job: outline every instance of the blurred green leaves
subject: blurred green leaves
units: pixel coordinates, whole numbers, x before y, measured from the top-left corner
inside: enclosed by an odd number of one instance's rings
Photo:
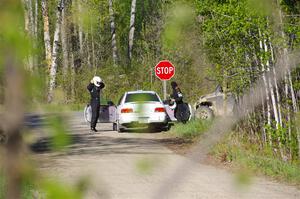
[[[262,16],[272,16],[272,15],[274,11],[274,5],[272,0],[246,0],[247,2],[247,4],[246,4],[251,11]]]
[[[62,184],[56,181],[52,180],[47,180],[42,183],[42,189],[45,194],[46,197],[44,198],[51,199],[81,199],[82,197],[82,193],[79,189],[75,189],[71,187],[69,187],[65,184]]]
[[[0,58],[0,62],[1,64],[2,55],[6,55],[8,53],[14,53],[20,60],[24,59],[28,52],[30,45],[30,43],[24,32],[24,14],[22,5],[20,0],[6,0],[0,3],[0,19],[1,23],[0,30],[0,49],[1,53]]]
[[[67,127],[67,125],[65,119],[64,120],[63,116],[57,115],[53,115],[48,118],[49,128],[52,138],[53,139],[51,145],[53,150],[62,150],[66,148],[71,142],[71,139],[67,133],[66,129]]]
[[[166,23],[164,31],[162,38],[163,46],[169,49],[176,48],[177,44],[178,45],[185,35],[185,31],[188,31],[190,26],[194,23],[195,19],[195,12],[193,8],[190,5],[181,3],[175,3],[170,9],[169,13],[167,15]]]

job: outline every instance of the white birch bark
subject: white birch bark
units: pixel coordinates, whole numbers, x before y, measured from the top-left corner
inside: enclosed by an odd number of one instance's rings
[[[287,119],[286,117],[287,121],[288,125],[287,124],[288,128],[288,132],[289,148],[289,158],[292,159],[292,135],[291,122],[291,118],[290,107],[288,103],[286,103],[287,113]],[[287,78],[287,71],[285,74],[285,82],[284,80],[285,86],[285,96],[287,100],[289,97],[289,86]]]
[[[134,40],[135,24],[136,7],[136,0],[132,0],[131,7],[131,15],[130,22],[129,39],[128,52],[129,60],[133,59],[132,58],[132,52]]]
[[[52,58],[50,72],[49,93],[48,91],[48,103],[51,103],[53,99],[53,94],[56,83],[57,65],[58,49],[59,45],[60,31],[61,21],[62,11],[64,8],[64,0],[60,0],[60,2],[57,8],[56,19],[56,25],[53,42]]]
[[[38,35],[38,0],[35,0],[35,8],[34,23],[34,33],[36,39]]]
[[[89,68],[92,68],[91,62],[90,59],[91,61],[90,49],[89,40],[89,36],[88,31],[85,36],[85,45],[87,49],[87,64]]]
[[[276,129],[279,129],[280,122],[279,121],[278,111],[277,106],[277,102],[275,98],[274,89],[271,79],[270,74],[268,77],[268,83],[270,91],[271,100],[273,108],[274,115],[276,124]],[[270,63],[268,59],[266,62],[266,71],[270,73]],[[268,47],[266,41],[266,39],[264,39],[264,50],[267,54],[268,52]]]
[[[31,37],[30,32],[31,31],[30,26],[29,8],[28,4],[29,5],[27,0],[23,0],[22,2],[24,7],[24,20],[25,24],[24,22],[25,28],[24,26],[25,32],[28,36],[29,37]],[[24,61],[26,69],[31,70],[30,55],[27,57],[26,57]]]
[[[30,21],[29,20],[28,5],[27,0],[22,0],[22,1],[24,8],[24,20],[25,24],[24,22],[25,27],[24,27],[26,32],[28,33],[29,31],[29,25]]]
[[[264,96],[263,94],[263,90],[259,90],[262,92],[260,93],[261,97],[262,111],[262,117],[261,115],[262,119],[262,125],[263,137],[264,143],[268,143],[267,142],[266,130],[264,126],[265,126],[265,100],[263,96]]]
[[[262,76],[264,84],[266,96],[267,113],[267,122],[268,126],[271,126],[271,112],[270,103],[269,90],[267,80],[265,74],[265,67],[263,62],[262,61],[262,57],[260,57],[261,61],[261,64]],[[260,39],[259,44],[261,51],[263,51],[263,44],[262,37],[260,29],[259,30],[259,35]],[[272,146],[272,138],[270,134],[271,133],[268,133],[269,143],[270,146]]]
[[[45,0],[41,0],[42,9],[43,21],[44,40],[45,50],[46,60],[46,64],[49,71],[50,71],[52,57],[51,48],[51,43],[49,29],[49,23],[48,10],[47,1]]]
[[[29,27],[31,35],[32,37],[34,33],[34,22],[33,11],[32,0],[27,0],[28,4],[29,21],[30,22],[29,24],[31,25],[29,26],[30,28]]]
[[[79,12],[78,25],[79,42],[80,52],[80,57],[83,58],[83,29],[82,25],[83,27],[81,16],[83,16],[82,9],[81,0],[77,0],[78,12]]]
[[[281,104],[281,100],[278,86],[277,80],[277,76],[276,72],[275,67],[272,67],[273,77],[275,89],[276,96],[278,108],[278,112],[279,122],[280,126],[283,127],[282,118]],[[275,63],[275,59],[273,47],[271,41],[270,43],[270,47],[272,63]]]
[[[35,44],[34,24],[33,11],[32,0],[25,0],[23,1],[25,9],[24,15],[25,13],[25,29],[28,36],[32,43]],[[34,62],[33,53],[33,49],[30,49],[30,51],[28,56],[26,59],[26,67],[29,71],[33,71]]]
[[[75,70],[74,59],[74,55],[72,51],[71,53],[71,98],[74,99],[75,99],[75,73],[76,75]]]
[[[66,32],[66,28],[67,22],[65,16],[65,9],[62,10],[61,29],[61,37],[62,45],[63,61],[63,75],[66,76],[67,74],[68,69],[69,65],[68,57],[68,46]]]
[[[93,31],[93,27],[91,23],[91,36],[92,50],[92,67],[95,68],[96,67],[95,58],[95,47],[94,40]]]
[[[289,82],[290,89],[292,100],[293,107],[293,111],[296,113],[298,112],[297,102],[295,96],[295,94],[292,81],[290,68],[289,63],[288,49],[285,46],[283,49],[283,62],[284,66],[287,70],[287,78]],[[286,40],[284,31],[282,26],[283,22],[283,16],[282,12],[280,8],[280,4],[279,0],[277,0],[277,5],[279,8],[279,18],[280,30],[282,37],[284,41]],[[298,145],[298,155],[300,158],[300,130],[297,126],[296,129]]]
[[[112,52],[113,60],[114,64],[116,65],[118,61],[118,57],[116,37],[115,18],[114,20],[113,0],[108,0],[109,7],[110,23],[111,35],[111,39],[112,45],[111,43],[112,48]]]

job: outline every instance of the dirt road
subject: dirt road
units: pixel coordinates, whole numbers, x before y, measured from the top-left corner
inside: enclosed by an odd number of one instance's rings
[[[49,152],[42,142],[33,148],[36,152],[34,156],[42,162],[40,169],[49,175],[57,177],[63,182],[72,184],[82,177],[88,177],[91,184],[85,198],[100,198],[135,199],[152,198],[164,181],[166,177],[173,173],[179,163],[186,161],[185,157],[176,154],[161,144],[161,139],[164,137],[162,133],[123,133],[119,134],[111,130],[112,126],[109,124],[100,125],[100,132],[90,135],[88,126],[82,119],[80,114],[76,114],[70,122],[72,126],[71,135],[74,141],[67,152],[61,153],[57,153]],[[249,198],[253,199],[266,198],[278,199],[287,198],[300,198],[300,191],[294,187],[281,184],[261,178],[251,178],[248,186],[241,186],[237,185],[235,174],[232,174],[227,171],[217,168],[190,161],[187,162],[193,164],[193,168],[188,174],[182,183],[173,183],[179,186],[172,185],[172,195],[158,198],[178,198],[182,199],[197,198],[226,198],[230,199],[235,198]]]

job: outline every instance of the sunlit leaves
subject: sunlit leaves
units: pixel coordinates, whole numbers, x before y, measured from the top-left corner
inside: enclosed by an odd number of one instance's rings
[[[190,31],[188,30],[190,27],[192,23],[193,25],[195,18],[195,14],[194,9],[190,6],[186,4],[181,4],[179,3],[174,5],[174,7],[170,9],[170,12],[167,17],[167,24],[166,24],[163,36],[163,45],[167,48],[173,48],[183,39],[185,35],[185,31]]]

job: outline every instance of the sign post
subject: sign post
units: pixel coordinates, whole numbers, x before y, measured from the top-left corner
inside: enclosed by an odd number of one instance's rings
[[[162,60],[164,61],[160,61],[155,67],[155,74],[159,79],[163,81],[163,88],[164,100],[166,100],[167,96],[167,80],[170,80],[175,74],[175,67],[171,62],[167,60]]]
[[[167,80],[163,80],[163,95],[165,101],[167,98]]]

